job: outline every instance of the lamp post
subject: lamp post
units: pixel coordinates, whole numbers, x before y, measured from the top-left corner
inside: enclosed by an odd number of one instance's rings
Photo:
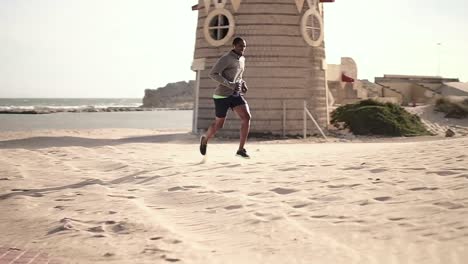
[[[438,50],[438,60],[437,75],[438,76],[440,77],[441,75],[440,76],[441,72],[440,74],[441,66],[441,47],[442,43],[440,41],[438,44],[437,42]]]

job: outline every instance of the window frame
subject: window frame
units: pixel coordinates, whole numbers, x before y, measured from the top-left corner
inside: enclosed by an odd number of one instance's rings
[[[304,14],[301,20],[301,32],[305,41],[311,46],[316,47],[321,46],[323,42],[324,37],[324,33],[323,22],[322,17],[318,11],[312,9],[308,9]],[[320,29],[320,33],[319,37],[315,40],[314,40],[309,32],[310,29],[314,30],[316,29]],[[309,26],[309,20],[315,18],[318,23],[319,28],[315,25]]]
[[[218,8],[210,12],[207,16],[205,20],[204,29],[204,34],[206,41],[210,44],[214,46],[221,46],[225,44],[234,35],[235,23],[233,15],[227,10],[222,8]],[[221,16],[221,15],[225,16],[227,18],[229,25],[220,27],[219,25],[214,27],[210,26],[212,20],[217,16]],[[215,29],[219,30],[224,28],[224,29],[228,28],[228,31],[225,36],[221,39],[215,39],[211,37],[210,30]]]

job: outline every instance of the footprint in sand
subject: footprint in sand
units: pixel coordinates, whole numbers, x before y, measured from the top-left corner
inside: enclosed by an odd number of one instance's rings
[[[106,195],[110,197],[122,198],[133,199],[138,198],[134,196],[119,195]]]
[[[150,254],[150,255],[164,252],[168,252],[166,250],[160,249],[156,247],[152,248],[154,247],[148,247],[143,250],[142,250],[141,254]]]
[[[244,206],[240,205],[231,205],[223,208],[227,210],[232,210],[241,208]]]
[[[342,169],[345,170],[358,170],[366,168],[363,166],[356,166],[354,167],[349,167]]]
[[[363,200],[356,202],[361,206],[365,206],[370,204],[372,203],[368,200]]]
[[[283,188],[279,187],[277,188],[269,190],[271,191],[281,195],[285,195],[293,193],[299,191],[295,189]]]
[[[388,219],[391,221],[398,221],[406,219],[405,217],[389,217]]]
[[[292,205],[293,208],[303,208],[308,206],[310,204],[308,203],[302,203],[300,204]]]
[[[427,172],[430,174],[436,174],[440,176],[449,176],[454,175],[459,173],[460,172],[449,171],[451,170],[447,170],[445,171],[441,171]]]
[[[255,212],[254,215],[257,219],[258,220],[254,222],[256,223],[265,222],[279,220],[284,218],[281,216],[270,213]]]
[[[341,188],[351,188],[362,185],[360,184],[350,184],[348,185],[344,184],[341,184],[337,185],[327,185],[327,187],[332,189]]]
[[[235,190],[223,190],[220,192],[225,193],[229,193],[238,192]]]
[[[11,191],[17,192],[15,191],[22,192],[27,192],[31,190],[29,189],[11,189]]]
[[[89,228],[88,227],[87,231],[95,233],[100,233],[105,232],[104,227],[102,226],[97,226]]]
[[[428,190],[437,190],[440,188],[434,187],[414,187],[416,188],[411,188],[407,190],[413,191],[417,191]]]
[[[246,174],[252,174],[260,172],[261,171],[254,170],[252,171],[245,171]]]
[[[121,222],[115,225],[111,228],[113,232],[120,234],[130,234],[129,227],[129,225],[125,222]]]
[[[452,210],[457,209],[464,208],[464,206],[463,205],[450,202],[436,202],[438,203],[434,203],[434,205],[442,207],[448,209]]]
[[[325,218],[329,218],[329,215],[311,215],[310,218],[318,219]]]
[[[165,256],[167,255],[163,255],[160,257],[166,261],[171,262],[177,262],[182,260],[175,258],[169,258]]]
[[[462,174],[464,175],[460,175],[455,178],[464,178],[468,179],[468,174]]]
[[[344,200],[344,197],[338,196],[328,195],[330,196],[322,196],[318,198],[316,199],[320,201],[330,202]]]
[[[280,171],[293,171],[298,169],[294,167],[295,168],[287,168],[277,169]]]
[[[380,168],[376,169],[371,169],[370,172],[373,173],[381,173],[389,170],[387,169]]]
[[[165,239],[164,242],[166,243],[173,244],[177,244],[182,243],[182,241],[177,239]]]
[[[182,188],[190,189],[201,188],[201,186],[191,185],[187,185],[189,186],[182,186]]]
[[[374,200],[381,201],[386,201],[391,199],[391,197],[385,196],[381,197],[377,197],[373,198]]]
[[[417,167],[411,167],[406,169],[413,170],[425,170],[425,168]]]
[[[179,186],[177,186],[175,187],[170,188],[167,190],[171,192],[176,191],[183,191],[188,190],[184,188]]]

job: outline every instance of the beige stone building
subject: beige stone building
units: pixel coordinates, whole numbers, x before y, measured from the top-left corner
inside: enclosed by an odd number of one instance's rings
[[[367,99],[369,95],[369,90],[364,88],[360,80],[357,79],[358,73],[357,65],[353,59],[348,57],[342,57],[340,64],[328,64],[327,69],[327,79],[328,89],[330,93],[329,98],[330,96],[329,104],[330,106],[334,104],[338,105],[356,102],[360,100]]]
[[[422,104],[426,104],[431,102],[438,97],[442,95],[468,95],[465,91],[458,89],[454,86],[454,83],[459,83],[459,80],[455,78],[445,78],[437,76],[427,76],[405,75],[386,75],[383,77],[375,77],[375,83],[383,86],[382,93],[382,97],[391,97],[398,98],[398,102],[403,105]]]
[[[195,94],[194,131],[205,130],[214,119],[214,109],[212,96],[216,83],[208,77],[209,71],[220,56],[231,49],[232,40],[237,36],[244,38],[247,42],[245,79],[249,87],[249,91],[246,96],[252,113],[251,134],[295,135],[303,133],[304,121],[304,101],[320,127],[325,128],[328,122],[325,50],[323,40],[323,4],[318,0],[200,0],[191,8],[198,11],[198,20],[194,58],[192,69],[197,72],[197,84],[198,90]],[[226,135],[238,135],[240,124],[235,114],[230,111],[224,128],[218,133]],[[307,133],[316,133],[316,127],[309,121],[307,128]]]

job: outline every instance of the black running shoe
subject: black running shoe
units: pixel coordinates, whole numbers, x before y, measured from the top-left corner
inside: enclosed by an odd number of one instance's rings
[[[205,136],[201,136],[200,141],[200,153],[203,155],[205,155],[207,150],[207,145],[206,143],[202,143],[204,142],[206,138]]]
[[[236,154],[236,156],[242,157],[243,158],[250,159],[250,157],[247,153],[245,149],[241,149],[243,150],[238,150]]]

